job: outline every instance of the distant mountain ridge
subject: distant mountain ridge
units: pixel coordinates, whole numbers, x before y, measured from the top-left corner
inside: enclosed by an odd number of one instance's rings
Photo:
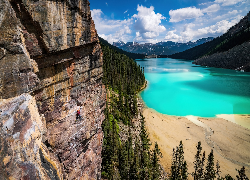
[[[171,41],[163,42],[159,42],[155,44],[150,43],[140,44],[136,42],[129,42],[125,43],[122,41],[114,42],[113,45],[125,51],[133,53],[138,53],[148,55],[154,55],[152,54],[159,55],[169,55],[180,52],[184,51],[191,48],[210,41],[214,39],[213,37],[207,37],[209,38],[204,38],[200,39],[195,42],[192,42],[190,41],[186,43],[176,43]]]
[[[177,53],[169,56],[170,58],[181,59],[196,60],[192,63],[199,65],[214,67],[239,70],[242,71],[246,71],[250,72],[250,31],[250,11],[246,16],[241,19],[237,24],[233,26],[224,34],[216,38],[211,41],[198,46],[187,50],[183,52]]]
[[[114,46],[109,43],[107,43],[109,42],[103,39],[104,38],[99,37],[99,39],[100,43],[101,43],[107,46],[112,49],[113,49],[122,54],[124,54],[130,58],[133,59],[144,59],[145,57],[145,55],[141,54],[128,52],[118,48],[119,47]]]

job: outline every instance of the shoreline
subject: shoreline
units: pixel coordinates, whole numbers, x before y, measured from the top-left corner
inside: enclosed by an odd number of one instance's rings
[[[146,85],[138,94],[139,102],[143,104],[142,111],[145,109],[151,109],[158,113],[162,115],[172,116],[177,118],[180,117],[190,118],[193,117],[200,118],[211,119],[218,118],[223,119],[225,120],[241,126],[250,130],[250,114],[216,114],[215,117],[205,117],[190,115],[183,116],[171,115],[161,113],[157,111],[152,108],[149,108],[145,103],[142,98],[140,94],[147,86]]]
[[[235,169],[239,169],[244,165],[246,169],[246,175],[250,177],[250,155],[249,151],[250,147],[250,129],[243,127],[235,122],[222,118],[228,116],[232,118],[233,116],[240,117],[244,122],[250,120],[250,115],[218,115],[221,117],[207,118],[192,116],[188,116],[184,117],[180,116],[174,116],[162,114],[154,110],[147,107],[139,95],[139,100],[143,103],[143,107],[142,111],[145,118],[146,126],[151,142],[153,143],[157,141],[163,155],[161,159],[161,164],[166,172],[169,173],[171,168],[171,164],[173,148],[179,145],[181,139],[184,145],[184,157],[188,165],[188,171],[189,173],[193,172],[193,163],[196,150],[196,146],[200,140],[203,149],[206,153],[206,159],[212,148],[214,152],[215,165],[218,159],[220,163],[222,173],[220,174],[224,177],[228,173],[235,179],[237,173]]]

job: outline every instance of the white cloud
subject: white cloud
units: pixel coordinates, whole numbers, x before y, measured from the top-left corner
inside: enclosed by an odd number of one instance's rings
[[[175,30],[171,31],[169,31],[165,37],[164,40],[169,41],[178,42],[182,42],[183,40],[182,36],[180,36],[174,33],[177,31]]]
[[[222,3],[222,6],[228,6],[235,5],[235,4],[244,2],[246,0],[215,0],[215,3]]]
[[[225,33],[228,29],[234,25],[235,25],[236,22],[234,21],[230,21],[232,22],[225,20],[223,20],[216,23],[216,24],[211,26],[199,29],[197,33],[203,36],[208,34],[212,34],[215,35]]]
[[[141,43],[155,43],[160,42],[155,38],[153,38],[149,39],[151,38],[145,39],[144,36],[141,35],[140,32],[136,32],[136,36],[133,41]],[[153,36],[154,36],[153,32],[152,35],[149,31],[147,34],[148,37]]]
[[[175,10],[170,10],[169,12],[170,18],[170,22],[177,22],[182,21],[186,19],[190,19],[197,18],[204,15],[201,10],[196,8],[197,7],[186,7],[188,8],[184,8]]]
[[[229,14],[232,15],[238,14],[238,11],[236,10],[232,10],[234,11],[230,11]]]
[[[207,2],[205,3],[200,3],[199,6],[202,5],[206,5],[210,3],[211,2]]]
[[[218,12],[216,11],[220,10],[220,5],[216,4],[214,4],[210,6],[201,10],[203,11],[201,12],[205,13]]]
[[[250,0],[211,0],[204,3],[200,4],[195,7],[188,7],[169,11],[170,18],[170,22],[180,22],[178,23],[170,23],[166,22],[166,18],[161,14],[156,12],[154,6],[148,7],[137,5],[137,13],[131,16],[128,13],[129,9],[120,13],[124,16],[124,20],[113,20],[111,14],[108,18],[100,9],[95,9],[91,11],[92,17],[96,25],[96,29],[100,36],[107,40],[111,43],[120,40],[125,42],[132,41],[136,41],[140,43],[144,43],[148,42],[155,43],[159,41],[168,41],[181,42],[194,41],[201,38],[208,37],[216,37],[224,33],[232,26],[238,22],[242,17],[248,13],[249,9]],[[165,27],[172,27],[167,31]],[[228,6],[232,4],[234,6]]]
[[[111,31],[113,31],[113,30],[122,26],[127,23],[125,22],[127,21],[113,20],[108,20],[103,18],[102,15],[103,17],[103,12],[99,9],[95,9],[91,11],[92,17],[95,23],[97,31],[99,31],[97,32],[101,34],[103,33],[105,34]]]
[[[185,42],[197,40],[201,38],[208,37],[216,37],[227,32],[227,30],[237,23],[239,22],[239,20],[243,17],[238,15],[239,16],[234,17],[234,19],[230,20],[222,20],[212,25],[205,27],[199,28],[199,25],[197,24],[192,23],[186,24],[183,27],[182,31],[176,29],[168,32],[165,37],[164,40],[166,41],[181,42]]]
[[[99,18],[100,18],[103,13],[101,10],[102,9],[93,9],[92,11],[91,9],[91,14],[94,19]]]
[[[128,26],[124,26],[124,28],[119,30],[119,31],[114,32],[116,33],[106,35],[104,34],[99,34],[99,36],[106,40],[110,43],[112,44],[114,42],[121,41],[128,42],[131,38],[129,34],[131,34],[131,31],[129,27]]]
[[[159,37],[159,33],[163,32],[167,29],[162,25],[159,24],[161,24],[161,20],[163,20],[166,18],[159,13],[156,14],[154,11],[154,7],[152,6],[149,8],[143,6],[139,6],[139,4],[137,8],[138,14],[133,14],[133,18],[135,18],[135,22],[134,27],[136,31],[137,31],[135,40],[138,41],[152,41],[152,39],[157,37],[158,35]]]
[[[231,10],[233,11],[229,11],[229,12],[225,14],[219,15],[212,19],[217,21],[224,20],[228,20],[232,18],[233,16],[235,20],[236,15],[240,13],[240,12],[236,10]]]
[[[202,28],[196,28],[195,29],[196,25],[191,23],[190,24],[186,24],[186,26],[184,26],[184,30],[181,32],[180,33],[180,37],[176,36],[177,35],[173,34],[172,33],[172,37],[180,38],[178,42],[185,42],[193,40],[196,40],[205,37],[216,37],[224,33],[226,33],[227,30],[238,22],[240,18],[240,16],[238,17],[234,17],[236,18],[230,21],[224,20],[220,21],[213,25]],[[168,34],[165,38],[166,39],[171,37],[171,36],[167,36],[170,34]]]
[[[195,26],[195,24],[191,23],[187,24],[185,24],[182,31],[178,34],[180,34],[179,36],[176,32],[178,31],[176,29],[172,31],[169,31],[165,37],[164,40],[168,41],[179,42],[187,42],[193,40],[193,39],[195,35],[195,31],[193,29]]]
[[[92,11],[91,9],[91,14],[96,26],[97,31],[99,35],[110,43],[121,40],[125,42],[132,38],[130,37],[131,31],[130,27],[132,24],[132,19],[118,20],[111,20],[104,18],[104,16],[103,12],[99,9],[93,9]]]

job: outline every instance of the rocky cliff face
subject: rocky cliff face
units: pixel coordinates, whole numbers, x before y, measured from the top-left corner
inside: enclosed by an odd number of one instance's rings
[[[101,125],[104,118],[104,112],[106,97],[105,88],[102,83],[102,54],[94,24],[91,18],[88,0],[0,0],[0,118],[0,164],[0,176],[4,179],[94,179],[100,179],[102,134]],[[80,107],[82,119],[76,121],[76,111]]]

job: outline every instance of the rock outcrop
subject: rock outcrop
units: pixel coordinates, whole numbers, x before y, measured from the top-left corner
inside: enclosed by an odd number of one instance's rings
[[[103,62],[101,49],[90,11],[88,0],[0,0],[0,110],[0,152],[0,176],[6,179],[100,179],[101,161],[101,150],[103,134],[101,128],[101,124],[104,118],[104,111],[106,99],[105,87],[102,83],[103,72],[102,67]],[[76,111],[81,108],[81,119],[76,121]]]
[[[42,121],[46,120],[40,116],[37,108],[35,98],[28,94],[23,94],[14,98],[6,100],[0,105],[1,113],[1,131],[0,142],[1,162],[0,171],[2,179],[37,179],[38,176],[42,179],[62,179],[62,168],[59,162],[57,157],[54,157],[54,154],[49,153],[46,147],[42,142],[42,138],[46,131],[45,122]]]

